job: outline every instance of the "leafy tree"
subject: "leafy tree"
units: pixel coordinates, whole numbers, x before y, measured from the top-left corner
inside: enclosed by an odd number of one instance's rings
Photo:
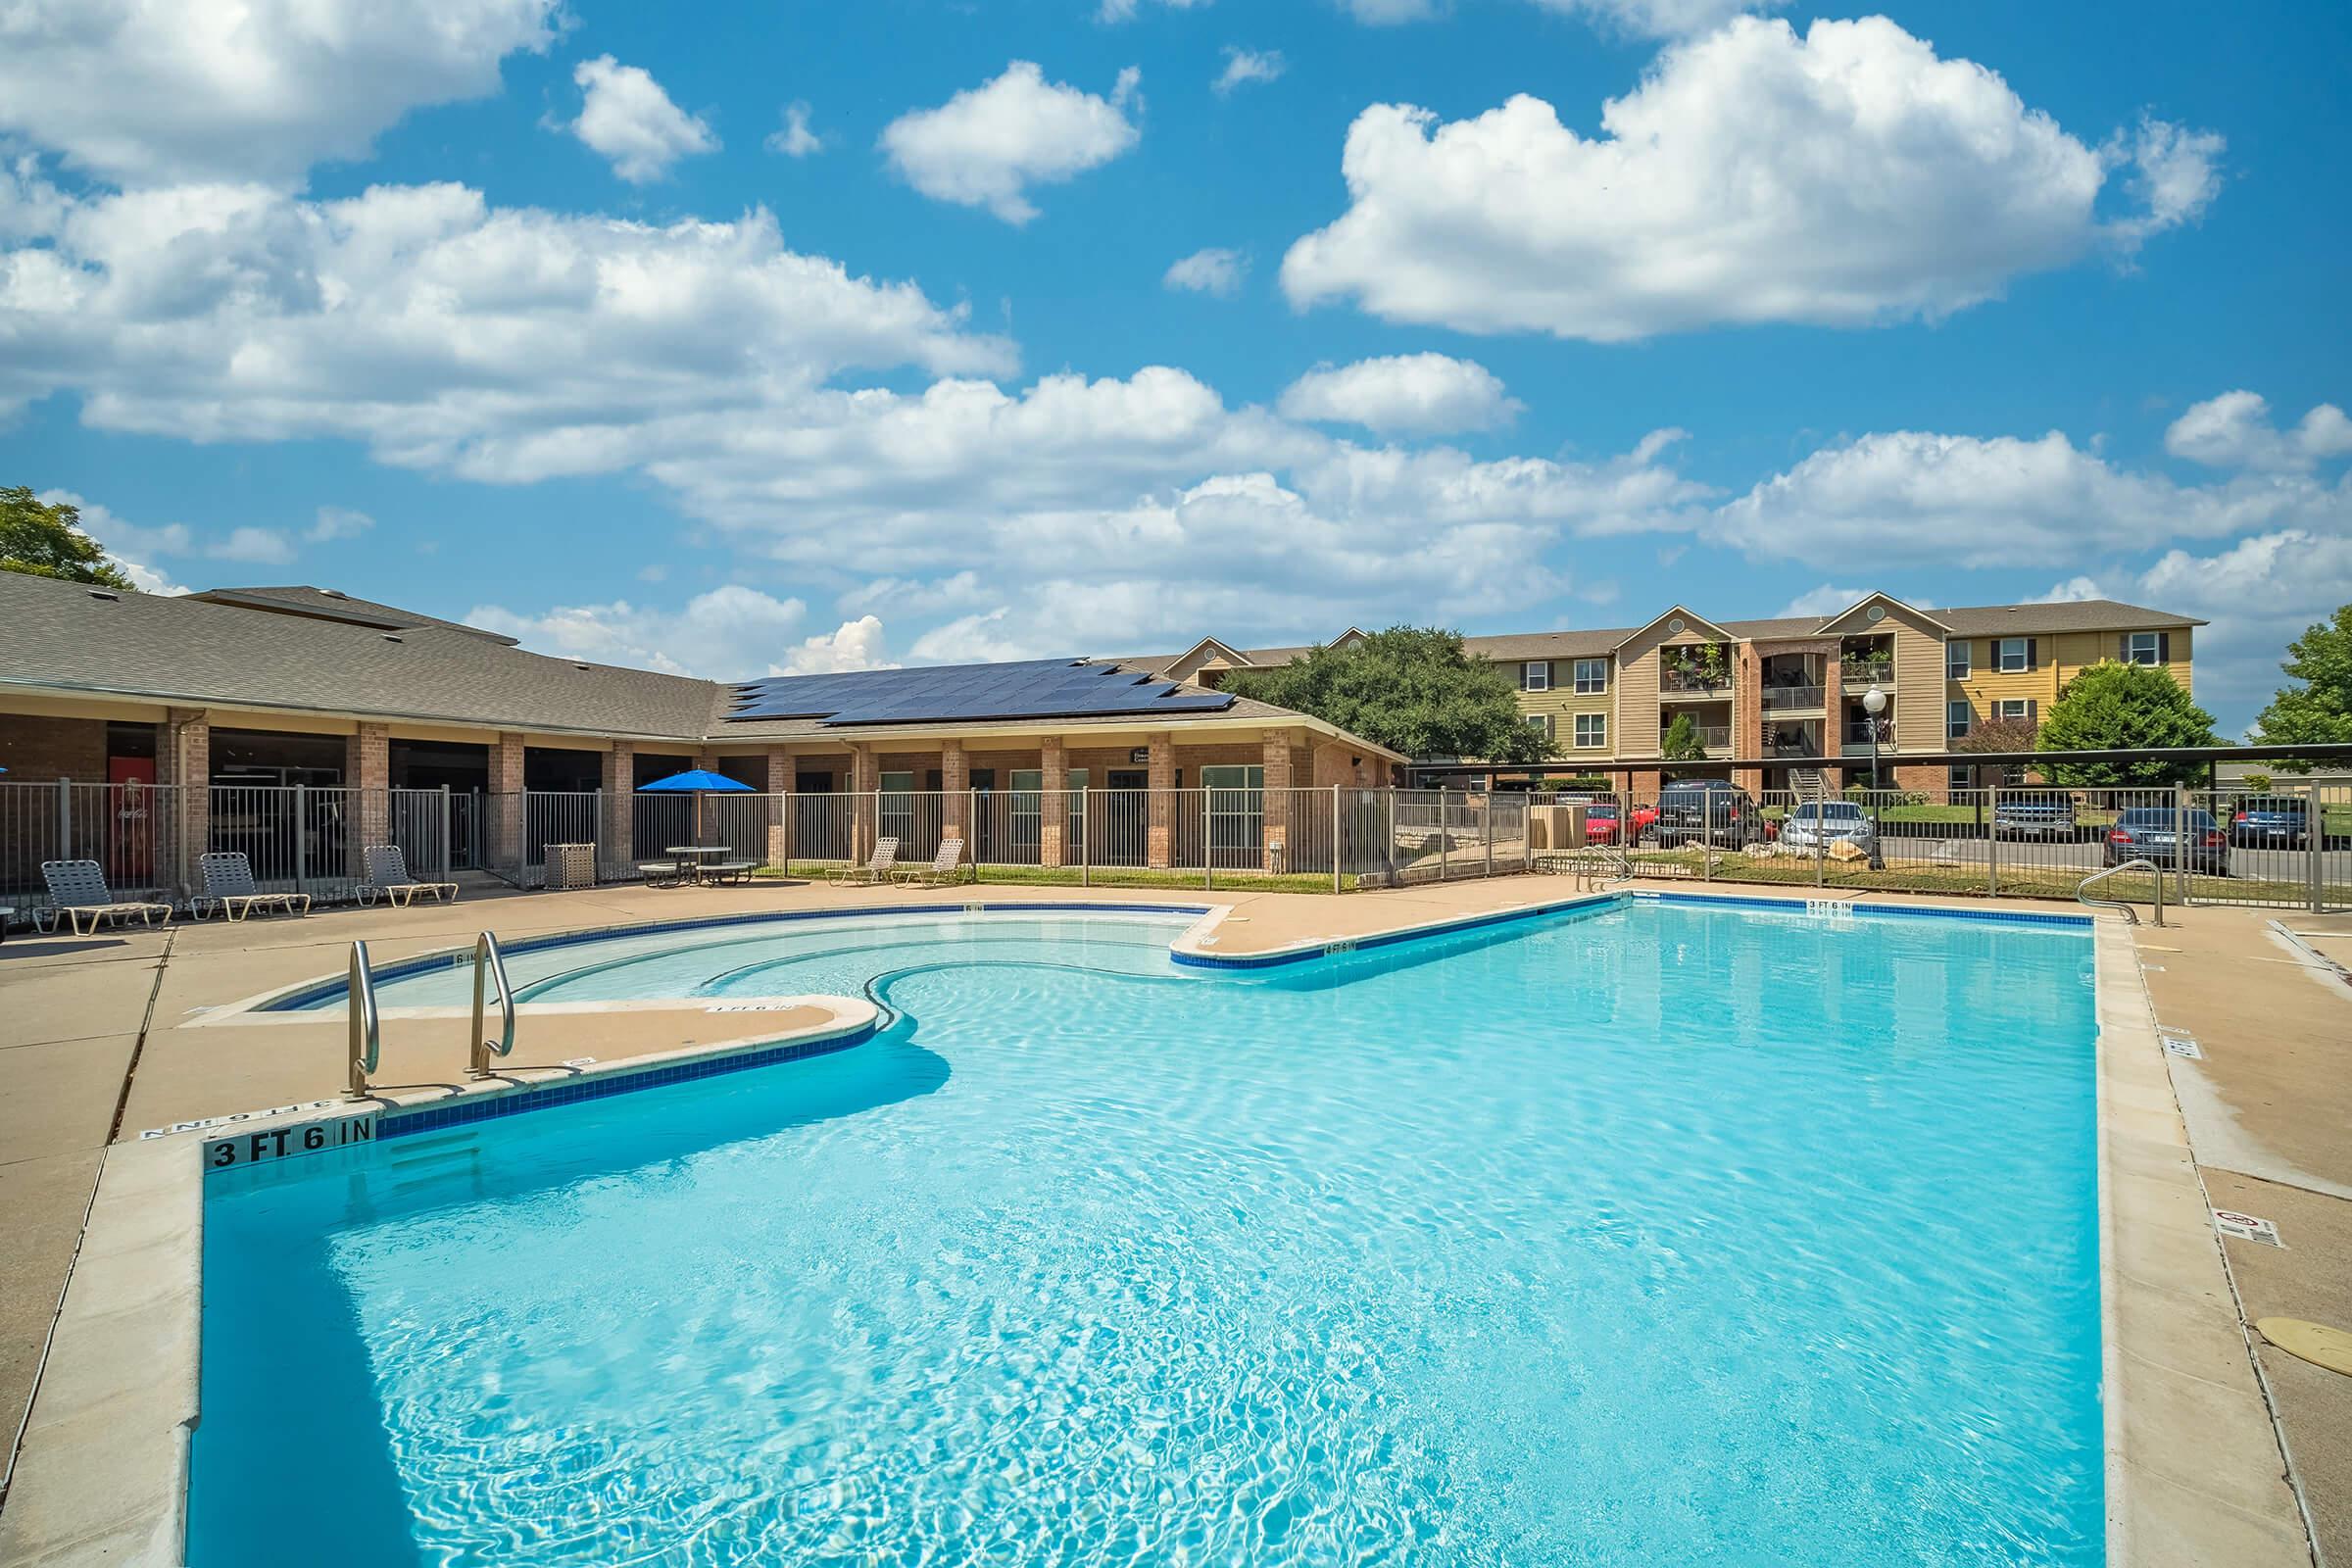
[[[2302,686],[2278,689],[2272,702],[2257,718],[2255,732],[2258,741],[2275,744],[2352,743],[2352,604],[2337,608],[2330,620],[2314,624],[2288,646],[2290,657],[2280,664],[2283,672]],[[2281,770],[2308,773],[2314,764],[2306,761],[2279,761]]]
[[[1706,752],[1693,717],[1688,710],[1677,712],[1661,736],[1660,757],[1666,761],[1690,761],[1705,760]]]
[[[110,563],[103,548],[79,528],[77,509],[68,504],[43,505],[28,487],[0,487],[0,569],[127,590],[134,586],[126,575]]]
[[[1233,694],[1302,711],[1413,758],[1460,757],[1514,763],[1536,762],[1555,753],[1551,741],[1521,714],[1514,685],[1498,665],[1467,655],[1459,632],[1399,625],[1340,648],[1316,647],[1305,657],[1275,668],[1228,672],[1221,687]]]
[[[2044,753],[2089,750],[2146,750],[2223,745],[2212,718],[2167,671],[2158,667],[2105,661],[2086,667],[2066,683],[2045,717],[2036,748]],[[2053,784],[2086,787],[2149,786],[2202,778],[2205,766],[2151,759],[2138,761],[2039,764]]]
[[[2036,749],[2039,726],[2033,721],[2022,717],[1994,717],[1972,725],[1968,734],[1950,744],[1953,752],[1992,754],[2030,753]]]

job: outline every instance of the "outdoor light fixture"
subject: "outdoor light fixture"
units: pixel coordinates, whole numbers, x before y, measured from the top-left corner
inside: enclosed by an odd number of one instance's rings
[[[1872,763],[1872,823],[1870,861],[1872,869],[1880,869],[1883,865],[1877,819],[1878,793],[1882,787],[1880,757],[1880,721],[1888,700],[1875,678],[1862,700],[1870,732]]]

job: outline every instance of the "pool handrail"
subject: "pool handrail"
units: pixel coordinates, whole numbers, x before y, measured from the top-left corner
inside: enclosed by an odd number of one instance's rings
[[[2136,911],[2130,903],[2117,899],[2095,899],[2088,896],[2091,886],[2127,871],[2141,870],[2153,873],[2154,901],[2154,924],[2159,928],[2164,927],[2163,871],[2153,860],[2145,858],[2136,858],[2094,872],[2079,884],[2077,898],[2085,907],[2119,909],[2132,926],[2140,924]]]
[[[351,946],[347,990],[350,1067],[346,1099],[356,1101],[369,1098],[368,1078],[380,1061],[380,1019],[366,942],[355,940]]]
[[[502,951],[493,932],[485,930],[478,935],[473,957],[473,998],[469,1043],[469,1078],[479,1080],[491,1076],[491,1055],[509,1056],[514,1049],[516,1024],[516,1007],[504,965]],[[494,981],[502,1017],[501,1033],[494,1043],[485,1033],[485,978]]]

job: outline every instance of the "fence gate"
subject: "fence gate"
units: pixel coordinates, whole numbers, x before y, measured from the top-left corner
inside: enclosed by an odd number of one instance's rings
[[[2172,867],[2173,884],[2182,903],[2339,912],[2352,909],[2352,786],[2305,786],[2291,783],[2269,791],[2185,789],[2177,808],[2183,824],[2185,842],[2204,842],[2207,851]]]

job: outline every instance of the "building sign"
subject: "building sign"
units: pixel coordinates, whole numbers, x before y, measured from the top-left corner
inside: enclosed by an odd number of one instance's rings
[[[206,1167],[213,1170],[254,1164],[370,1143],[375,1137],[378,1115],[373,1110],[334,1120],[286,1126],[206,1141]]]
[[[1149,764],[1151,758],[1149,747],[1137,747],[1130,750],[1130,762],[1134,764]]]

